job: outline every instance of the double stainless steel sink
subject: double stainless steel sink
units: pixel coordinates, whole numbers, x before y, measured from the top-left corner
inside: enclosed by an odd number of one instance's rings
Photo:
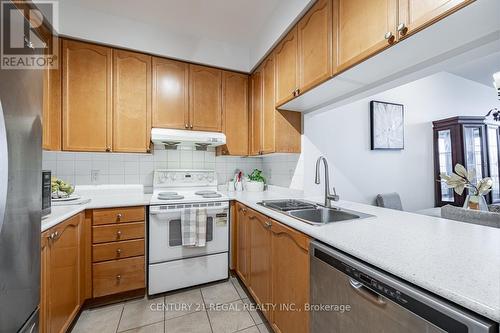
[[[336,207],[328,208],[307,201],[291,199],[286,199],[282,200],[267,200],[257,203],[267,208],[278,211],[284,214],[295,218],[301,221],[314,225],[322,225],[335,222],[354,220],[361,219],[374,216],[371,215]]]

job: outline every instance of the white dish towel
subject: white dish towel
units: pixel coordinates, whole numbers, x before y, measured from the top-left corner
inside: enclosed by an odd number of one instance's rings
[[[206,209],[192,208],[185,208],[181,215],[182,244],[182,245],[188,247],[202,247],[206,246],[206,224],[207,216]]]

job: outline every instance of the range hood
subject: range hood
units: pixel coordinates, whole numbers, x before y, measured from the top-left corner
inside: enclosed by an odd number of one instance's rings
[[[196,131],[188,130],[165,129],[159,128],[153,128],[151,132],[151,141],[156,145],[163,145],[167,148],[175,149],[175,147],[179,145],[186,146],[192,146],[198,149],[205,149],[208,147],[214,147],[226,144],[226,137],[223,133],[215,132]]]

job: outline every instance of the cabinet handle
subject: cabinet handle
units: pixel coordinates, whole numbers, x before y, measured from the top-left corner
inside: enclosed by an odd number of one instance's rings
[[[190,129],[193,129],[193,125],[190,125]]]
[[[190,127],[189,126],[186,122],[185,127],[186,129]]]
[[[384,38],[389,42],[387,43],[392,44],[395,38],[392,32],[388,31],[390,32],[386,32],[386,35],[385,33]]]
[[[111,148],[109,147],[107,147],[106,150],[106,152],[111,152]]]
[[[122,218],[122,214],[120,213],[118,213],[117,216],[117,220],[120,220]]]
[[[118,239],[119,238],[120,238],[122,233],[121,232],[119,229],[116,234]]]
[[[265,223],[267,228],[271,228],[272,227],[272,223],[267,221]]]
[[[298,87],[296,90],[296,96],[299,96],[300,94],[300,90]]]
[[[117,249],[116,252],[117,256],[120,256],[122,251],[120,250],[122,249]]]
[[[408,33],[408,29],[405,24],[406,23],[400,23],[397,28],[397,30],[400,34],[402,36],[406,35],[407,31]]]
[[[121,278],[121,275],[117,275],[116,278],[117,282],[120,282]]]

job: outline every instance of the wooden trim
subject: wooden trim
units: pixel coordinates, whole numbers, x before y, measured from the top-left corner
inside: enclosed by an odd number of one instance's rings
[[[280,236],[284,235],[290,237],[296,245],[302,249],[307,253],[309,253],[309,244],[310,242],[308,238],[302,233],[281,223],[276,221],[277,220],[272,220],[271,230],[276,236]]]

